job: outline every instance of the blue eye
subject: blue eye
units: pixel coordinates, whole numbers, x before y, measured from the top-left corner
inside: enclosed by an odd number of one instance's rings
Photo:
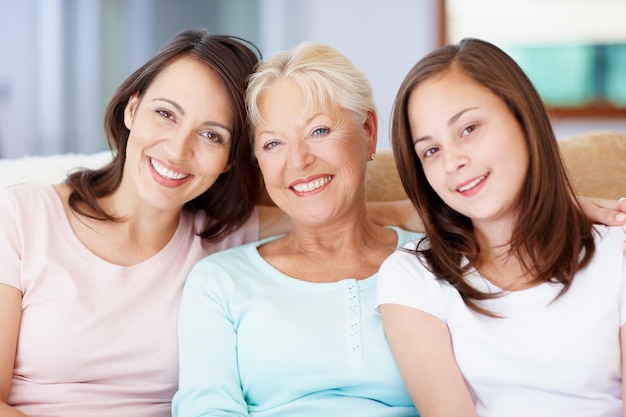
[[[276,140],[266,142],[263,146],[263,150],[270,150],[274,148],[279,145],[280,142]]]
[[[312,133],[312,136],[322,136],[327,135],[330,131],[330,129],[326,127],[320,127],[315,129],[314,129]]]

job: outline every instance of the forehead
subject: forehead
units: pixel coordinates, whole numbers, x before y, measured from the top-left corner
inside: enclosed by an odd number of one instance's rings
[[[468,92],[475,93],[477,89],[484,89],[488,92],[485,88],[470,76],[463,71],[458,69],[450,69],[432,76],[419,83],[414,89],[411,94],[411,98],[415,97],[420,98],[426,96],[435,96],[430,98],[450,99],[454,97]],[[442,94],[443,91],[447,94]]]
[[[290,77],[285,77],[274,81],[266,87],[259,97],[258,104],[258,108],[261,118],[260,124],[264,121],[266,122],[273,117],[283,119],[288,114],[297,119],[308,119],[315,115],[320,114],[326,115],[335,119],[341,118],[344,112],[338,102],[332,98],[330,94],[315,87],[315,85],[303,84]]]
[[[217,72],[212,67],[196,58],[189,56],[177,58],[169,63],[159,72],[147,89],[163,88],[167,87],[175,89],[184,89],[194,85],[199,89],[206,88],[218,90],[220,92],[225,91],[225,86],[224,82]]]
[[[419,83],[410,94],[407,107],[410,116],[420,113],[426,117],[436,112],[447,112],[452,113],[471,105],[504,103],[500,97],[474,79],[462,70],[452,69],[451,70],[435,75]]]
[[[144,94],[149,100],[159,97],[175,101],[188,112],[198,113],[203,112],[212,117],[222,119],[226,118],[232,119],[231,97],[221,76],[207,64],[193,57],[182,57],[173,61],[168,65],[157,75]]]

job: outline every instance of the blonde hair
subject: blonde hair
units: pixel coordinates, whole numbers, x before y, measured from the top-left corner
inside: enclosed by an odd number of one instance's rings
[[[371,85],[365,75],[355,67],[347,57],[335,49],[327,45],[310,42],[303,42],[294,49],[281,52],[261,63],[255,72],[250,78],[246,94],[246,102],[250,123],[254,129],[262,120],[259,107],[260,100],[265,90],[278,80],[288,78],[296,82],[302,90],[305,98],[305,111],[309,112],[322,108],[337,115],[343,110],[347,110],[358,125],[365,122],[368,112],[376,112]]]

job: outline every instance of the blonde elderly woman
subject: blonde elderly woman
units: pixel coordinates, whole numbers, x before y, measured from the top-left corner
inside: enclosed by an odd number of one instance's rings
[[[305,42],[294,50],[278,54],[261,65],[249,83],[247,101],[254,132],[254,151],[270,197],[293,220],[293,231],[282,237],[261,241],[205,258],[194,267],[185,286],[179,319],[180,388],[173,400],[173,416],[359,416],[418,416],[403,383],[384,336],[380,318],[374,311],[376,276],[381,262],[399,246],[420,236],[400,229],[375,225],[366,209],[364,182],[367,163],[374,158],[377,138],[377,117],[369,83],[345,56],[327,46]]]

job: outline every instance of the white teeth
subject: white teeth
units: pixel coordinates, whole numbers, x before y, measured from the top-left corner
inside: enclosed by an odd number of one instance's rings
[[[156,161],[150,157],[150,162],[154,170],[161,176],[166,179],[173,180],[180,180],[185,178],[189,176],[189,174],[184,174],[175,172],[167,168],[160,164]]]
[[[310,182],[306,184],[298,184],[294,186],[293,185],[293,189],[299,192],[308,192],[322,187],[330,182],[332,178],[333,177],[329,176],[324,178],[315,180]]]
[[[476,179],[470,183],[458,189],[459,192],[464,192],[473,188],[477,185],[482,181],[483,181],[486,176],[487,175],[484,175]]]

